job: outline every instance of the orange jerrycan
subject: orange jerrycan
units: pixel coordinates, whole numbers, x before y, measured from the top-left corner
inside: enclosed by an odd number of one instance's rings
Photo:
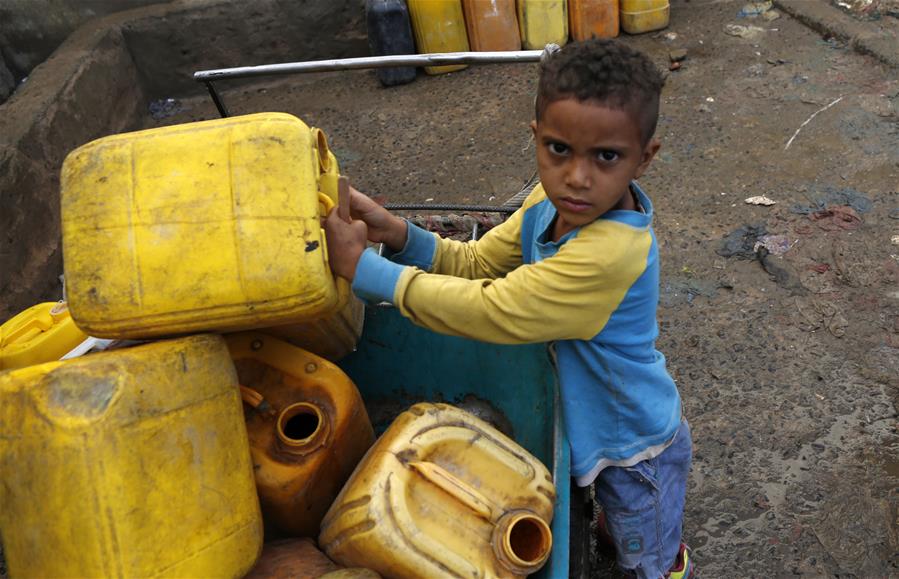
[[[630,34],[636,34],[663,29],[668,26],[670,9],[669,0],[620,0],[620,28]]]
[[[326,360],[273,337],[253,332],[228,335],[227,342],[236,367],[247,407],[246,424],[261,505],[266,522],[290,534],[313,537],[317,535],[322,517],[357,464],[374,441],[373,429],[359,393],[352,381],[338,368]]]
[[[295,538],[279,540],[265,544],[259,560],[251,572],[244,579],[316,579],[330,572],[340,570],[339,566],[318,550],[313,540],[308,538]]]
[[[566,45],[568,38],[568,25],[567,0],[517,0],[518,18],[523,47],[530,50],[543,50],[547,44],[554,43],[560,46]]]
[[[241,577],[251,569],[262,548],[262,523],[254,481],[236,374],[225,344],[219,336],[203,335],[107,352],[0,373],[0,534],[11,577]]]
[[[521,41],[516,14],[515,0],[462,0],[469,42],[472,50],[479,51],[506,51],[521,50]]]
[[[537,571],[546,561],[552,546],[550,526],[556,492],[548,469],[512,440],[475,416],[446,404],[421,403],[401,414],[368,452],[323,519],[319,543],[330,558],[343,565],[367,567],[387,577],[521,577]]]
[[[205,331],[229,331],[314,321],[332,316],[342,307],[339,283],[329,270],[325,236],[318,221],[337,201],[337,166],[324,134],[286,113],[262,113],[146,130],[102,138],[76,149],[66,157],[61,174],[62,239],[67,293],[73,319],[88,335],[106,338],[145,338]]]
[[[41,363],[58,360],[78,346],[88,338],[75,324],[68,310],[66,302],[45,302],[31,307],[18,314],[0,326],[0,370],[14,369]]]
[[[379,574],[362,568],[342,569],[319,550],[311,538],[293,538],[266,543],[261,556],[257,564],[245,579],[379,579]]]
[[[408,0],[408,6],[418,53],[464,52],[470,50],[462,7],[460,0]],[[466,64],[425,67],[426,73],[433,75],[451,72],[467,68]]]
[[[613,38],[619,36],[619,0],[569,0],[569,18],[571,37],[578,42],[592,38]]]

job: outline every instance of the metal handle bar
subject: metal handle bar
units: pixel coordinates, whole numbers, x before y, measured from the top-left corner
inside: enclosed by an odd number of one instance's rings
[[[194,80],[204,83],[221,117],[229,117],[228,112],[221,98],[212,81],[262,76],[346,70],[365,69],[404,66],[437,66],[459,64],[481,64],[539,62],[544,54],[550,54],[560,48],[554,44],[548,44],[544,50],[484,52],[466,52],[395,55],[297,62],[198,71],[193,74]]]
[[[437,66],[459,64],[477,64],[539,62],[544,50],[522,51],[466,52],[395,55],[297,62],[241,67],[199,71],[194,73],[193,78],[199,82],[260,76],[301,73],[380,68],[402,66]]]
[[[560,50],[557,44],[549,44],[542,50],[479,52],[465,52],[395,55],[297,62],[198,71],[193,74],[194,80],[204,83],[221,117],[226,118],[229,114],[224,103],[212,82],[219,80],[245,78],[262,76],[334,71],[381,68],[401,66],[437,66],[459,64],[483,64],[539,62],[546,56]],[[518,202],[502,207],[467,205],[419,205],[411,204],[397,205],[387,208],[395,210],[422,209],[513,213],[521,203],[521,200],[513,198]],[[477,236],[477,223],[473,235]]]

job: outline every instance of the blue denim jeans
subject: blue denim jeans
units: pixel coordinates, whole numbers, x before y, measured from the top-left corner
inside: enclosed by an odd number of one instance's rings
[[[682,523],[687,481],[692,460],[692,444],[689,426],[685,418],[676,432],[673,442],[657,457],[640,462],[630,467],[608,467],[601,471],[594,483],[595,496],[605,512],[608,529],[615,542],[618,567],[641,578],[656,579],[664,576],[675,562],[681,541]]]

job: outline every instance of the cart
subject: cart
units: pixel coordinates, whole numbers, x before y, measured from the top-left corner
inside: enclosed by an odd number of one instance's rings
[[[511,346],[490,344],[438,334],[413,324],[392,307],[379,306],[367,309],[364,331],[356,352],[341,361],[340,365],[358,386],[371,416],[376,433],[383,432],[397,412],[419,401],[442,401],[463,407],[495,424],[550,468],[556,485],[557,497],[552,525],[553,547],[548,563],[534,576],[543,579],[585,575],[584,558],[588,551],[582,545],[587,543],[589,520],[585,494],[575,491],[572,498],[569,449],[562,427],[555,375],[546,346],[541,344]]]

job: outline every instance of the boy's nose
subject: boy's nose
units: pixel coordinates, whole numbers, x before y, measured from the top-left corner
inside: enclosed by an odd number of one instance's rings
[[[573,158],[569,164],[566,174],[566,185],[574,189],[584,189],[590,187],[590,173],[589,162],[584,159]]]

